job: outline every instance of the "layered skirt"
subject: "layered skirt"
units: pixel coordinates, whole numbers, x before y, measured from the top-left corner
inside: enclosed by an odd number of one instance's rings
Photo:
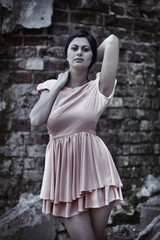
[[[95,134],[88,132],[81,132],[58,138],[51,138],[46,149],[45,166],[43,179],[40,197],[43,199],[43,207],[42,212],[45,213],[68,218],[86,211],[90,208],[98,208],[107,205],[111,202],[114,202],[114,205],[121,203],[123,199],[121,190],[122,186],[122,183],[110,153],[103,141]]]

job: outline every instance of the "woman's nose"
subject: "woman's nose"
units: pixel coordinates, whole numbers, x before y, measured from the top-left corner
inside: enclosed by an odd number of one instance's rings
[[[82,49],[80,47],[77,52],[77,55],[82,55]]]

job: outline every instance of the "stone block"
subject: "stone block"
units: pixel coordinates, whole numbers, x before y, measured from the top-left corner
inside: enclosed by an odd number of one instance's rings
[[[0,147],[0,151],[2,155],[3,155],[7,158],[14,157],[26,157],[26,150],[25,146],[20,146],[12,145],[10,146]]]
[[[159,240],[160,238],[160,230],[159,232],[160,226],[160,215],[158,215],[158,216],[154,218],[150,224],[143,230],[139,233],[138,238],[135,239],[137,240]]]
[[[159,181],[160,183],[160,179],[159,175],[157,176],[155,176],[150,172],[145,178],[143,182],[143,185],[138,190],[136,194],[136,195],[139,199],[143,197],[148,197],[148,198],[156,193],[160,191],[160,186]]]
[[[34,158],[28,158],[24,159],[24,169],[27,170],[31,170],[35,169],[35,162]]]
[[[27,153],[28,157],[41,157],[45,155],[46,145],[34,145],[32,146],[27,146]]]
[[[42,206],[42,202],[39,197],[40,196],[35,196],[27,194],[23,194],[20,199],[19,203],[13,208],[8,210],[5,214],[0,217],[0,223],[1,227],[0,230],[0,235],[2,240],[6,239],[7,240],[15,240],[19,239],[24,240],[33,239],[44,240],[44,239],[48,240],[52,239],[53,240],[57,239],[58,232],[61,232],[61,230],[65,231],[65,229],[61,220],[62,219],[56,219],[54,216],[42,214],[41,211]]]
[[[113,107],[123,107],[123,98],[114,97],[113,99],[112,106]]]
[[[10,14],[8,14],[3,18],[2,25],[2,33],[8,33],[12,31],[17,26],[15,25],[20,25],[27,28],[31,29],[32,28],[40,28],[49,26],[51,23],[51,17],[53,12],[52,9],[53,0],[47,1],[49,0],[39,1],[35,0],[34,3],[31,1],[25,2],[27,1],[16,1],[11,10],[10,9]]]
[[[107,116],[107,119],[115,119],[119,120],[124,119],[126,115],[125,110],[126,109],[122,109],[116,108],[118,109],[112,108],[114,109],[110,108],[106,111],[105,116]]]
[[[43,59],[39,58],[32,58],[34,59],[30,58],[28,60],[27,58],[26,65],[26,69],[29,70],[43,70],[44,68],[44,63]]]
[[[29,169],[27,170],[26,168],[23,175],[23,183],[26,183],[31,181],[33,183],[37,182],[41,182],[42,180],[43,174],[43,170],[41,169],[42,170],[37,170],[33,169],[35,170]]]
[[[150,224],[153,219],[159,215],[160,215],[160,196],[157,195],[157,196],[149,198],[145,203],[142,203],[137,207],[140,208],[140,212],[141,226],[144,227],[145,227],[149,224]]]

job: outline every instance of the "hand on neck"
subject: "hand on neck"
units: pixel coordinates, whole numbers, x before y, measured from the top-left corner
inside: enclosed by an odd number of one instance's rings
[[[70,69],[69,72],[70,72],[69,75],[69,79],[66,85],[68,87],[74,88],[80,86],[81,86],[88,82],[88,70],[86,71],[87,70],[82,70],[82,69],[78,71],[79,70],[74,70]]]

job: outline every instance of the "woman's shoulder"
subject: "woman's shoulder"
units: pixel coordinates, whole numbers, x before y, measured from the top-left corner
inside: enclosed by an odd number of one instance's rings
[[[44,82],[38,84],[37,89],[38,93],[41,93],[41,91],[46,90],[50,91],[56,83],[58,81],[55,79],[50,79],[48,80],[47,80]]]

